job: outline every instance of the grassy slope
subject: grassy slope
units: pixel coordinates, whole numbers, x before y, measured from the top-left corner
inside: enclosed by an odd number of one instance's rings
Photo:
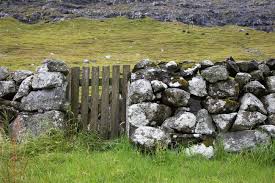
[[[261,32],[245,28],[250,33],[246,36],[244,32],[238,32],[241,28],[236,26],[214,27],[212,28],[192,27],[179,23],[166,23],[155,21],[150,19],[136,20],[129,20],[125,18],[117,18],[115,19],[108,19],[103,21],[97,20],[77,19],[54,23],[43,23],[32,25],[20,23],[13,19],[0,19],[0,65],[11,67],[12,69],[21,68],[33,69],[40,64],[42,59],[51,57],[65,60],[72,65],[81,65],[83,59],[97,60],[97,64],[132,64],[143,58],[149,58],[155,60],[194,60],[211,59],[215,61],[222,60],[230,55],[239,60],[260,59],[266,59],[270,57],[275,57],[275,33],[269,33]],[[104,58],[107,55],[111,55],[111,59]],[[190,33],[186,33],[188,29]]]

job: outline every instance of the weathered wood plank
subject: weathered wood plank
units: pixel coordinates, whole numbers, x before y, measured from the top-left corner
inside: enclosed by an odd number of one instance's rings
[[[66,99],[67,101],[71,101],[71,68],[70,71],[66,77],[67,81],[66,95]]]
[[[120,66],[118,65],[114,65],[112,68],[112,96],[111,113],[111,138],[113,138],[118,137],[119,133],[119,96],[120,74]]]
[[[83,67],[82,72],[82,87],[81,104],[81,128],[83,131],[87,131],[88,123],[88,117],[89,107],[88,109],[89,101],[89,84],[90,68],[88,67]]]
[[[121,112],[121,122],[123,122],[123,125],[122,126],[125,131],[126,119],[126,111],[128,92],[128,86],[130,70],[130,65],[123,65],[123,76],[121,84],[122,90],[122,95]]]
[[[91,117],[90,126],[90,130],[95,131],[97,131],[98,123],[98,114],[99,96],[99,67],[92,67],[92,104]]]
[[[99,86],[102,86],[102,78],[99,78]],[[89,82],[89,86],[92,86],[92,79],[90,79]],[[82,84],[82,82],[80,79],[79,81],[79,86],[83,85]],[[112,78],[110,78],[110,86],[112,83]],[[123,80],[123,78],[120,78],[120,82],[124,81]]]
[[[72,122],[74,123],[70,125],[76,125],[78,115],[79,111],[79,84],[80,72],[80,68],[78,67],[73,67],[71,70],[71,110],[73,114],[73,119]]]

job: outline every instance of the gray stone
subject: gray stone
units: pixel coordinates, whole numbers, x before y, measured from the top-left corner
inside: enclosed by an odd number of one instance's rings
[[[260,112],[264,114],[267,114],[267,112],[262,102],[254,95],[250,93],[246,93],[241,99],[240,111],[241,110],[249,111],[253,112],[256,111]]]
[[[130,104],[138,103],[147,101],[151,101],[154,100],[155,96],[154,96],[152,87],[150,81],[144,79],[140,79],[135,81],[130,84],[129,95],[129,100]]]
[[[167,88],[163,93],[162,102],[167,105],[177,107],[187,106],[188,102],[190,98],[190,93],[187,92],[181,89],[175,88]]]
[[[234,60],[235,59],[230,59],[230,58],[226,60],[226,66],[230,76],[234,77],[236,74],[240,72],[239,68],[237,64]]]
[[[207,97],[204,103],[205,108],[209,111],[209,113],[215,114],[220,113],[229,113],[234,112],[238,109],[239,105],[239,102],[235,101],[236,100],[226,99],[224,100],[215,98]]]
[[[170,107],[166,106],[162,104],[152,103],[140,103],[138,104],[134,104],[128,107],[128,122],[135,126],[140,127],[138,126],[155,125],[161,125],[165,119],[172,115],[170,114],[172,113]]]
[[[152,80],[154,81],[151,81],[151,85],[153,89],[153,90],[155,93],[160,92],[164,90],[168,87],[166,84],[161,81],[156,80]]]
[[[207,110],[205,109],[200,109],[202,110],[198,111],[196,118],[197,118],[197,122],[195,130],[195,133],[200,134],[204,134],[211,135],[215,133],[215,128],[213,124],[212,119]]]
[[[167,63],[166,63],[164,67],[168,72],[174,72],[178,70],[179,69],[177,63],[175,61],[171,61]]]
[[[255,70],[255,71],[250,72],[251,77],[252,75],[252,80],[263,81],[264,81],[265,77],[264,76],[263,71],[259,70]]]
[[[32,71],[24,70],[19,70],[17,71],[16,71],[11,74],[12,78],[16,83],[20,83],[25,79],[33,74],[33,73]]]
[[[214,63],[210,60],[204,60],[200,62],[201,68],[202,69],[204,69],[208,67],[214,66]]]
[[[266,78],[266,82],[267,88],[270,93],[273,92],[275,92],[275,76],[271,76]]]
[[[268,95],[263,97],[263,103],[264,103],[268,113],[271,114],[275,114],[275,93],[272,93]]]
[[[241,88],[251,80],[252,76],[248,73],[237,73],[236,77],[235,75],[235,80],[239,85]]]
[[[35,74],[33,77],[32,84],[32,88],[35,89],[46,89],[58,87],[61,87],[65,81],[65,77],[62,73],[56,72],[40,72],[42,73]]]
[[[225,98],[230,97],[237,97],[239,93],[239,87],[238,83],[233,80],[229,79],[231,80],[224,81],[220,81],[216,83],[209,84],[208,93],[211,97]]]
[[[268,123],[268,124],[275,125],[275,114],[272,114],[268,116],[268,121],[267,119]]]
[[[148,59],[146,59],[139,61],[134,67],[133,72],[136,72],[137,70],[144,69],[150,67],[155,67],[156,65],[156,64]]]
[[[183,112],[176,114],[176,115],[166,119],[162,125],[162,127],[165,131],[172,132],[174,131],[172,130],[178,131],[176,132],[192,133],[194,132],[196,124],[196,116],[193,114],[189,112]]]
[[[248,61],[250,62],[246,61],[240,61],[242,62],[237,62],[237,64],[241,72],[252,72],[253,70],[257,70],[258,68],[258,62],[254,61]]]
[[[33,114],[27,113],[20,113],[17,117],[10,125],[11,135],[13,139],[19,141],[17,142],[21,142],[28,139],[29,138],[33,137],[37,137],[44,134],[48,132],[52,129],[60,130],[64,129],[65,117],[63,113],[58,111],[47,111],[49,112]]]
[[[14,101],[19,99],[23,97],[28,95],[30,93],[31,89],[32,82],[33,76],[30,76],[28,77],[22,81],[16,94],[13,99]]]
[[[167,81],[167,83],[170,79],[169,73],[164,70],[160,69],[161,68],[151,67],[147,67],[149,68],[142,69],[135,72],[131,74],[131,81],[135,81],[141,79],[145,79],[150,81],[157,80],[162,81],[167,84],[165,81]]]
[[[275,59],[274,58],[270,58],[272,59],[269,59],[266,63],[269,67],[271,70],[275,70]]]
[[[0,81],[0,97],[3,97],[7,95],[16,93],[16,85],[14,81]]]
[[[202,142],[201,144],[197,144],[193,145],[190,147],[185,149],[185,152],[187,156],[201,155],[202,156],[208,159],[210,159],[214,157],[214,150],[213,146],[207,146],[209,147],[205,146]]]
[[[212,118],[219,132],[227,132],[231,127],[236,118],[237,114],[238,113],[231,113],[227,114],[222,114],[212,115]]]
[[[171,140],[168,134],[167,134],[163,131],[160,129],[152,127],[146,126],[142,126],[138,128],[137,128],[134,133],[130,136],[132,142],[138,146],[146,149],[150,149],[151,150],[159,147],[160,148],[165,148],[170,144]]]
[[[220,139],[224,148],[225,151],[230,152],[239,152],[253,148],[254,148],[260,145],[269,145],[271,142],[270,136],[267,133],[256,130],[244,130],[246,131],[230,132],[223,134],[220,135]]]
[[[187,81],[182,77],[171,77],[169,82],[167,83],[170,88],[174,88],[187,89],[188,87],[188,81]]]
[[[180,71],[180,75],[184,77],[191,77],[197,74],[197,73],[201,67],[201,65],[199,64],[194,64],[196,65],[191,68],[185,69]]]
[[[3,80],[4,80],[9,76],[9,72],[7,68],[5,67],[0,67],[0,81]]]
[[[37,72],[60,72],[66,75],[69,73],[69,68],[66,64],[65,62],[57,60],[46,59],[43,63],[42,67],[38,68]]]
[[[258,65],[258,68],[261,72],[262,70],[262,72],[264,76],[268,76],[270,73],[270,69],[266,64],[262,63]]]
[[[243,89],[244,91],[244,92],[248,93],[252,93],[257,96],[261,96],[265,94],[266,92],[266,88],[258,81],[251,81],[245,85]]]
[[[190,112],[190,108],[188,107],[180,107],[176,109],[175,114],[181,113],[184,112]]]
[[[198,114],[196,113],[203,108],[201,102],[202,104],[202,101],[200,97],[192,96],[191,96],[189,100],[189,104],[188,105],[190,109],[190,112],[194,114]]]
[[[275,126],[273,125],[262,125],[258,127],[258,129],[266,132],[273,138],[275,138]]]
[[[189,79],[189,90],[191,94],[199,97],[203,97],[207,95],[206,85],[206,81],[204,80],[202,76],[195,76],[197,77],[193,77],[190,81]]]
[[[201,71],[201,73],[202,77],[203,77],[208,81],[211,83],[215,83],[215,82],[223,80],[227,80],[229,76],[229,74],[225,66],[219,65],[214,65],[216,66],[209,67]]]
[[[258,112],[252,112],[240,110],[237,115],[237,117],[232,127],[232,130],[237,130],[235,131],[242,130],[246,130],[253,129],[256,125],[261,124],[263,124],[267,118],[267,116],[262,114]]]

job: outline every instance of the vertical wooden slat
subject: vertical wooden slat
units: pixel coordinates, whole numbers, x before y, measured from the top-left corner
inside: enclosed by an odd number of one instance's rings
[[[68,84],[67,86],[66,93],[66,99],[67,101],[71,101],[71,68],[70,71],[66,77],[67,81],[67,85]]]
[[[74,123],[78,122],[76,121],[78,116],[79,108],[79,84],[80,72],[80,68],[78,67],[73,67],[71,71],[71,110],[73,114],[74,118],[73,119]],[[75,123],[74,125],[76,125]]]
[[[92,102],[91,117],[90,126],[90,130],[95,131],[97,131],[98,123],[98,111],[99,93],[99,67],[92,67]]]
[[[99,131],[100,135],[104,138],[108,138],[109,136],[110,125],[109,124],[110,119],[110,115],[109,96],[109,90],[110,72],[110,68],[109,66],[105,66],[103,67],[102,76],[102,83],[101,108],[101,120],[99,126]]]
[[[90,68],[88,67],[83,67],[82,72],[82,77],[81,84],[82,88],[81,103],[81,128],[83,131],[87,131],[88,121],[88,113],[89,107],[88,109],[89,101],[89,82]]]
[[[118,65],[114,65],[112,69],[112,96],[111,113],[111,138],[113,138],[118,137],[119,133],[119,96],[119,91],[120,73],[120,68]]]
[[[126,113],[127,103],[126,105],[128,94],[127,96],[128,92],[128,83],[129,79],[130,67],[129,65],[124,65],[123,67],[123,71],[122,86],[121,84],[122,88],[122,95],[121,112],[121,122],[123,122],[124,123],[122,127],[124,128],[125,131],[126,119]]]

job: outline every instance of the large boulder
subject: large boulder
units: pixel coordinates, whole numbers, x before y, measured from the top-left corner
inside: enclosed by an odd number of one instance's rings
[[[162,104],[152,103],[140,103],[138,104],[134,104],[128,107],[128,122],[132,125],[138,127],[138,126],[155,125],[161,125],[166,118],[167,118],[172,115],[170,114],[172,113],[170,107],[166,106]]]
[[[219,132],[227,132],[231,127],[236,118],[237,114],[238,113],[231,113],[227,114],[222,114],[212,115],[212,118]]]
[[[132,142],[138,146],[145,149],[153,150],[156,148],[166,148],[169,144],[171,141],[170,136],[160,129],[152,127],[146,126],[142,126],[138,128],[137,128],[134,133],[130,136]]]
[[[162,81],[154,80],[152,82],[151,80],[151,85],[153,89],[153,90],[155,93],[160,92],[166,89],[167,88],[169,87],[164,83]]]
[[[207,95],[206,82],[203,78],[202,76],[195,76],[197,77],[193,77],[190,81],[189,79],[189,90],[191,94],[199,97],[203,97]]]
[[[177,114],[176,115],[166,119],[162,125],[162,127],[165,131],[174,132],[172,131],[188,133],[193,133],[196,125],[196,116],[193,114],[189,112],[181,112]]]
[[[214,150],[213,146],[207,146],[209,147],[205,146],[202,142],[201,144],[196,144],[190,147],[185,149],[185,152],[187,156],[201,155],[202,156],[208,159],[211,159],[214,155]]]
[[[11,74],[12,78],[16,83],[20,83],[25,79],[33,74],[33,73],[32,71],[24,70],[19,70],[17,71],[16,71]]]
[[[235,112],[238,108],[240,103],[234,100],[228,99],[219,99],[215,98],[207,97],[205,101],[204,102],[204,106],[209,112],[210,113],[214,114],[221,113],[228,113]]]
[[[246,83],[247,85],[248,81],[249,83],[252,77],[249,73],[237,73],[237,75],[235,76],[235,80],[239,85],[241,89]]]
[[[150,81],[144,79],[140,79],[140,80],[135,81],[131,83],[129,91],[129,100],[130,104],[140,103],[141,102],[148,101],[152,101],[155,97],[153,93],[153,90]]]
[[[209,84],[208,93],[211,97],[225,98],[230,97],[237,97],[239,93],[239,87],[238,83],[233,80],[229,79],[231,80],[216,82],[218,83]]]
[[[258,69],[258,62],[254,61],[249,61],[251,62],[245,61],[240,61],[242,62],[237,62],[237,64],[241,72],[251,72]]]
[[[271,141],[270,137],[267,133],[256,130],[244,130],[246,131],[230,132],[223,134],[221,134],[219,138],[223,146],[225,151],[230,152],[240,152],[244,150],[248,150],[249,149],[254,148],[260,145],[269,145]]]
[[[263,102],[265,105],[268,113],[271,114],[275,114],[275,93],[272,93],[263,97]]]
[[[175,88],[168,88],[163,92],[162,101],[165,104],[171,106],[178,107],[187,106],[188,102],[190,98],[190,93],[187,92],[181,89]]]
[[[21,83],[17,92],[13,99],[14,101],[20,99],[25,96],[26,96],[30,93],[31,89],[32,82],[33,76],[30,76],[28,77],[21,82],[23,83]]]
[[[0,67],[0,81],[3,80],[4,80],[9,76],[9,72],[7,68],[5,67]]]
[[[69,73],[69,68],[66,64],[65,62],[57,60],[46,59],[45,61],[44,59],[43,65],[37,69],[37,72],[60,72],[66,75]]]
[[[197,123],[195,129],[195,133],[200,134],[204,134],[211,135],[215,133],[215,128],[212,121],[212,117],[211,117],[206,109],[200,109],[202,110],[198,111],[196,118],[197,118]]]
[[[238,131],[239,130],[246,130],[253,129],[256,125],[261,124],[263,124],[267,118],[267,116],[262,114],[258,112],[252,112],[240,110],[237,115],[237,117],[232,127],[232,130]]]
[[[265,94],[266,92],[266,88],[258,81],[251,81],[245,85],[243,89],[244,91],[244,92],[248,93],[252,93],[257,96],[261,96]]]
[[[264,131],[269,134],[272,138],[275,138],[275,125],[262,125],[258,127],[258,129]]]
[[[0,97],[2,97],[16,93],[17,87],[16,89],[16,85],[14,81],[0,81]]]
[[[266,82],[267,88],[270,93],[274,92],[275,94],[275,76],[271,76],[266,78]]]
[[[133,72],[137,72],[135,71],[143,69],[150,67],[155,67],[156,65],[156,64],[148,59],[146,59],[139,61],[134,67]]]
[[[58,87],[62,86],[65,81],[65,77],[62,73],[58,72],[40,72],[42,73],[35,74],[33,77],[32,84],[32,88],[35,89],[43,89],[48,88],[46,89]]]
[[[256,111],[260,112],[264,114],[267,114],[267,112],[262,102],[254,95],[250,93],[246,93],[241,99],[240,111],[241,110],[249,111],[253,112]]]
[[[31,137],[36,137],[46,133],[50,130],[52,129],[61,130],[64,128],[65,118],[63,113],[58,111],[47,111],[49,112],[32,114],[28,113],[20,113],[17,117],[10,125],[10,129],[12,138],[16,141],[21,142]]]
[[[229,74],[225,66],[219,65],[214,65],[216,66],[209,67],[201,71],[201,73],[202,77],[203,77],[208,81],[211,83],[215,83],[215,82],[223,80],[227,80],[229,76]]]

